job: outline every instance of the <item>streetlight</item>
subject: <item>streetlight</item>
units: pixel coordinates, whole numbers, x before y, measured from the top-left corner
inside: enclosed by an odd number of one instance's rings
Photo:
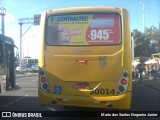
[[[1,23],[2,29],[2,35],[6,34],[5,33],[4,24],[4,17],[6,14],[6,9],[4,8],[0,8],[0,14],[2,18],[2,25]]]

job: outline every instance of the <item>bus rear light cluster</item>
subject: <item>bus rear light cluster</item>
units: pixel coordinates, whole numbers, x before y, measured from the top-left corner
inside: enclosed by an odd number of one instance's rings
[[[129,75],[128,71],[124,69],[122,73],[121,77],[118,84],[117,91],[117,95],[126,93],[128,88],[129,82]]]
[[[39,78],[41,89],[46,92],[49,92],[49,88],[48,83],[45,72],[43,71],[45,70],[40,69],[39,72]]]

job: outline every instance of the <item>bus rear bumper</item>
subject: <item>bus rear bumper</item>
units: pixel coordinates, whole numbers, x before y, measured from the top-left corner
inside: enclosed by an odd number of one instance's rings
[[[131,105],[131,92],[128,92],[125,94],[117,96],[113,96],[99,97],[94,97],[78,96],[59,95],[54,95],[44,92],[40,90],[39,91],[39,101],[41,105],[53,105],[70,106],[84,107],[99,108],[116,109],[130,109]]]

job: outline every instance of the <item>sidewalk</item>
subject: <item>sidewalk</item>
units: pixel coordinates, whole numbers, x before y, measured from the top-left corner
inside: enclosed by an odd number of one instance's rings
[[[16,78],[20,78],[33,76],[38,76],[38,73],[33,73],[28,72],[24,73],[16,74]]]
[[[135,77],[133,80],[138,83],[140,84],[142,84],[148,87],[160,92],[160,79],[157,80],[157,81],[150,79],[148,79],[144,78],[142,82],[143,83],[140,83],[139,79],[135,79]]]

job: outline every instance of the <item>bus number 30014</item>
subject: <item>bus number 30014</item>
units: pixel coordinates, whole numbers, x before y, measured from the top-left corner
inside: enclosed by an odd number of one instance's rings
[[[107,95],[114,95],[115,94],[115,90],[113,88],[112,90],[106,89],[100,88],[102,89],[97,89],[90,91],[90,94],[94,94]]]

